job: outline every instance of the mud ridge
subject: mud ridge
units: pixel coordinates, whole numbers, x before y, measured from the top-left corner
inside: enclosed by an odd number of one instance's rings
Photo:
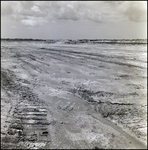
[[[113,93],[100,91],[94,92],[90,90],[85,89],[82,87],[78,87],[80,88],[69,89],[68,91],[72,93],[77,96],[77,95],[79,96],[83,99],[89,102],[91,104],[89,105],[94,105],[94,111],[101,114],[103,118],[107,118],[112,119],[110,120],[117,119],[118,121],[118,123],[125,124],[125,127],[129,129],[133,132],[134,132],[137,137],[140,137],[138,136],[144,134],[142,133],[137,129],[142,128],[144,127],[142,126],[140,127],[139,125],[134,127],[131,125],[134,123],[137,123],[141,121],[144,121],[144,117],[142,117],[142,115],[144,112],[140,109],[138,108],[142,106],[139,106],[132,103],[118,103],[116,102],[114,103],[110,101],[97,100],[99,101],[94,100],[92,96],[99,94],[101,98],[102,94],[99,93],[103,93],[104,94],[103,97],[106,93],[107,95],[109,94],[110,96],[114,94]],[[138,117],[135,122],[133,118],[134,116]],[[146,127],[146,125],[143,126]]]

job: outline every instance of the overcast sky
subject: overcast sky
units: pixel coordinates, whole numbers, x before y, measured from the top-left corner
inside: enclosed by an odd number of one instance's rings
[[[104,38],[108,39],[113,38],[113,39],[124,38],[132,39],[136,38],[147,38],[147,1],[1,1],[1,38],[24,38],[63,39],[99,39]]]

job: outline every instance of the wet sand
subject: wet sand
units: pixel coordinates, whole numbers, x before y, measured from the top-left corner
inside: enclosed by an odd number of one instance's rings
[[[147,86],[147,74],[146,72],[147,68],[139,64],[138,58],[132,60],[123,55],[114,55],[116,54],[109,55],[105,50],[100,55],[90,51],[88,46],[79,49],[79,46],[63,46],[63,45],[47,47],[37,46],[34,44],[25,45],[24,43],[16,45],[12,42],[9,46],[3,42],[1,53],[1,138],[1,148],[10,149],[18,149],[22,148],[37,149],[90,149],[132,149],[147,148],[147,96],[146,92]]]

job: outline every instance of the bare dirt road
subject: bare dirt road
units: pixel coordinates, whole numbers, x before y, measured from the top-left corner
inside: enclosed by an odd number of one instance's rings
[[[104,54],[97,54],[87,51],[89,47],[84,47],[85,51],[80,51],[78,46],[57,46],[49,47],[37,46],[33,43],[27,44],[24,42],[18,44],[11,42],[9,46],[6,42],[2,43],[1,58],[1,149],[18,149],[22,148],[33,149],[98,149],[132,149],[147,148],[147,129],[146,116],[147,112],[146,91],[147,87],[146,82],[147,78],[146,73],[146,68],[136,64],[137,60],[131,60],[124,56],[119,56]]]

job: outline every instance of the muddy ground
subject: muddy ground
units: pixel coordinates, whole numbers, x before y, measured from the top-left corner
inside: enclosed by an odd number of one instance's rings
[[[1,149],[21,149],[25,148],[30,149],[101,149],[132,149],[147,148],[147,96],[146,91],[147,87],[146,83],[147,79],[146,68],[136,64],[137,60],[133,63],[127,63],[128,59],[124,56],[104,55],[92,53],[87,50],[83,51],[76,46],[55,46],[49,47],[37,46],[33,43],[28,45],[25,42],[19,43],[12,42],[9,44],[3,42],[1,52]]]

